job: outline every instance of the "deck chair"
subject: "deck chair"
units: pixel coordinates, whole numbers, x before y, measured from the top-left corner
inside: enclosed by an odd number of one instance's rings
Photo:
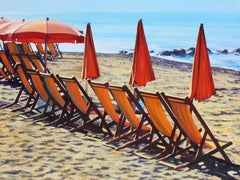
[[[91,131],[98,132],[102,133],[107,136],[112,136],[112,132],[110,130],[106,121],[105,120],[104,112],[100,110],[97,106],[92,100],[90,96],[89,96],[81,85],[75,77],[70,78],[64,77],[57,75],[58,78],[62,83],[65,87],[67,91],[67,93],[71,101],[77,112],[84,116],[82,117],[83,123],[81,126],[76,126],[72,131],[72,132],[84,129],[85,128]],[[74,118],[70,123],[75,122]]]
[[[108,83],[103,83],[105,84],[94,82],[92,82],[89,78],[88,82],[98,99],[100,103],[104,110],[104,116],[108,116],[107,115],[116,123],[113,124],[116,124],[116,129],[114,133],[114,137],[117,137],[124,132],[130,129],[130,123],[125,121],[124,123],[123,120],[123,116],[121,112],[119,110],[116,105],[114,105],[111,96],[110,98],[110,93],[107,87],[108,87]]]
[[[47,114],[46,113],[50,106],[51,109],[52,107],[52,111],[53,113],[54,105],[54,104],[50,99],[47,92],[46,91],[45,87],[44,87],[39,73],[40,73],[39,69],[42,70],[44,69],[40,68],[37,68],[34,63],[33,63],[29,57],[29,56],[24,55],[20,55],[21,62],[26,73],[28,75],[32,85],[32,87],[38,94],[43,101],[42,104],[45,104],[37,108],[37,110],[44,108],[43,113],[43,114]],[[16,56],[18,55],[13,55]],[[36,57],[35,55],[34,57]],[[40,67],[42,67],[41,65]]]
[[[71,104],[71,102],[67,95],[67,93],[62,85],[56,77],[52,74],[43,73],[39,73],[39,74],[44,86],[45,91],[46,89],[47,95],[46,100],[49,102],[53,102],[55,106],[57,106],[60,110],[61,112],[59,117],[51,122],[50,122],[45,125],[51,125],[58,126],[67,122],[73,118],[74,116],[74,109]],[[47,98],[48,98],[50,99],[47,100]]]
[[[53,106],[53,101],[51,101],[49,96],[45,88],[41,79],[40,73],[44,72],[42,71],[42,72],[38,70],[44,70],[42,68],[43,67],[39,65],[41,68],[37,68],[38,65],[38,61],[36,64],[37,64],[35,67],[35,64],[30,60],[33,60],[28,57],[30,56],[22,55],[21,56],[21,61],[26,73],[29,77],[30,80],[32,84],[32,86],[39,95],[42,100],[46,102],[46,105]],[[43,111],[46,112],[46,111],[47,110]]]
[[[56,45],[53,43],[49,43],[47,44],[48,50],[48,52],[50,56],[51,60],[53,60],[59,56],[62,58],[62,53],[58,52]]]
[[[10,78],[5,71],[3,65],[0,69],[0,79],[4,79],[8,81],[10,80]]]
[[[0,58],[3,65],[3,67],[2,68],[6,76],[7,74],[8,78],[8,79],[13,80],[13,81],[18,82],[19,80],[16,73],[15,72],[15,68],[14,70],[15,63],[14,63],[10,60],[6,54],[6,52],[4,51],[0,51]]]
[[[15,65],[20,63],[21,65],[21,61],[19,56],[21,55],[19,54],[14,54],[16,53],[9,54],[5,53],[7,58],[8,58],[9,62],[11,62],[11,63],[14,68]]]
[[[12,57],[16,59],[17,58],[18,58],[24,67],[26,71],[27,70],[30,69],[31,70],[35,70],[36,72],[37,69],[31,61],[30,62],[29,56],[25,55],[19,55],[21,56],[17,55],[12,55]]]
[[[12,54],[21,54],[21,48],[19,48],[19,45],[13,42],[6,42],[8,43],[4,43],[4,48],[7,53],[7,55]]]
[[[30,43],[23,42],[21,45],[22,45],[23,53],[23,54],[33,56],[35,56],[35,54],[30,44]]]
[[[37,43],[35,44],[37,49],[37,53],[36,53],[39,57],[43,57],[45,53],[45,51],[42,44],[41,43]]]
[[[21,62],[23,62],[23,63],[26,67],[26,69],[30,69],[34,70],[35,69],[37,71],[41,72],[45,72],[44,69],[44,65],[41,59],[38,59],[40,58],[34,55],[35,56],[21,55],[20,56]],[[47,69],[47,73],[50,73],[50,71],[51,70]],[[16,56],[15,54],[14,56]]]
[[[144,91],[140,91],[138,88],[134,88],[135,94],[136,97],[140,99],[143,103],[147,114],[151,120],[155,127],[157,131],[162,134],[163,137],[166,137],[168,144],[168,151],[164,151],[164,155],[161,151],[155,155],[149,155],[146,157],[156,158],[160,158],[177,152],[186,140],[186,139],[181,132],[181,130],[178,125],[175,117],[164,105],[163,99],[162,98],[157,95],[159,94]],[[151,142],[141,149],[136,152],[141,152],[159,145],[159,139],[161,144],[161,138],[158,138]]]
[[[160,94],[167,103],[176,117],[178,123],[181,127],[184,132],[183,132],[189,139],[189,144],[192,149],[188,149],[189,155],[191,157],[186,157],[187,162],[181,164],[175,167],[180,168],[185,167],[204,160],[205,159],[211,157],[218,160],[223,161],[229,164],[229,165],[233,165],[231,161],[225,152],[224,149],[232,145],[232,142],[225,142],[217,140],[204,120],[196,108],[187,96],[185,99],[171,96],[168,96],[163,93]],[[219,152],[223,158],[221,160],[213,155]],[[199,131],[200,126],[203,132]]]
[[[30,61],[31,61],[39,72],[44,72],[50,73],[50,70],[47,68],[45,72],[45,66],[44,63],[42,59],[36,56],[29,56]]]
[[[60,58],[63,58],[63,54],[59,47],[59,43],[55,43],[54,46],[55,44],[55,48],[57,52],[60,56]]]
[[[116,142],[130,138],[130,140],[122,145],[121,144],[117,147],[115,149],[117,150],[125,148],[135,144],[135,145],[139,145],[141,143],[152,141],[152,135],[153,135],[152,131],[157,134],[160,139],[161,137],[162,144],[165,148],[169,145],[168,144],[164,139],[160,133],[156,129],[154,125],[145,112],[126,85],[122,86],[123,87],[117,86],[110,86],[109,84],[108,88],[111,93],[124,117],[131,125],[131,129],[130,131],[110,140],[108,143],[112,143]],[[137,110],[141,113],[136,114],[136,110]]]
[[[19,56],[21,55],[16,54],[12,54],[7,56],[12,60],[13,64],[16,64],[21,63],[20,57]]]
[[[1,63],[1,67],[0,67],[0,81],[1,79],[4,79],[9,81],[10,80],[10,77],[8,75],[5,69],[4,69],[4,66],[2,65],[2,63]],[[1,62],[1,61],[0,61]]]
[[[39,98],[39,102],[34,109],[31,109],[28,113],[33,111],[38,113],[35,113],[35,115],[31,115],[31,118],[36,120],[33,122],[38,122],[43,121],[47,122],[45,124],[47,125],[54,124],[53,122],[57,121],[60,117],[59,112],[62,110],[54,103],[56,102],[52,100],[43,83],[41,77],[40,73],[38,71],[30,69],[27,69],[26,72],[28,75],[32,85],[32,87],[38,94]]]
[[[17,64],[15,68],[19,78],[20,78],[22,86],[21,87],[17,96],[14,101],[12,103],[1,106],[0,109],[6,108],[10,107],[14,105],[19,105],[21,106],[12,110],[13,111],[18,111],[16,110],[26,109],[30,107],[34,107],[36,105],[38,98],[38,96],[32,87],[27,77],[26,73],[25,73],[21,64]],[[24,104],[25,102],[25,106]]]

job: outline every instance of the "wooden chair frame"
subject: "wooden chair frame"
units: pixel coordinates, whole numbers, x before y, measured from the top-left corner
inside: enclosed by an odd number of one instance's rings
[[[117,150],[122,149],[131,145],[138,145],[141,143],[148,143],[152,141],[153,135],[154,134],[156,134],[161,140],[163,146],[167,148],[168,144],[164,139],[162,135],[157,131],[154,125],[149,117],[143,109],[132,93],[126,85],[122,86],[123,87],[117,86],[110,86],[109,84],[108,88],[111,93],[124,117],[124,119],[128,121],[131,125],[131,130],[130,128],[129,132],[123,134],[109,141],[108,143],[112,143],[117,142],[130,137],[133,137],[132,140],[126,143],[115,148]],[[136,113],[136,109],[138,110],[138,114]]]
[[[118,137],[119,136],[130,129],[130,123],[126,122],[121,112],[118,108],[113,102],[113,98],[112,98],[110,93],[108,89],[108,83],[102,83],[92,82],[89,78],[88,82],[99,101],[104,110],[104,115],[105,117],[108,116],[112,119],[114,123],[112,124],[116,125],[116,127],[114,133],[114,137]]]
[[[233,164],[230,159],[225,152],[224,149],[232,145],[232,142],[226,142],[217,140],[206,123],[203,118],[188,97],[184,98],[186,99],[166,95],[162,91],[161,95],[160,93],[157,94],[165,100],[166,104],[170,109],[175,116],[178,123],[181,128],[183,134],[188,137],[189,143],[189,147],[180,151],[186,155],[186,151],[190,154],[190,158],[185,157],[186,162],[176,166],[176,169],[188,166],[201,161],[209,157],[225,162],[230,165],[234,165]],[[223,159],[220,159],[214,156],[212,156],[218,152],[222,155]],[[179,152],[168,157],[169,158],[176,156],[176,155],[180,154]],[[197,127],[195,121],[198,121],[200,127]],[[200,128],[203,131],[199,131]],[[195,116],[193,117],[193,113]]]
[[[140,91],[138,88],[134,88],[135,94],[136,97],[142,101],[145,107],[144,109],[151,120],[155,128],[161,135],[167,139],[168,145],[168,150],[163,153],[161,151],[155,155],[149,156],[152,158],[161,158],[166,157],[172,154],[174,154],[181,149],[180,146],[182,146],[186,140],[186,139],[182,133],[182,132],[177,123],[175,117],[172,113],[173,112],[169,111],[168,106],[166,109],[163,99],[159,97],[157,93],[148,92],[144,91]],[[160,146],[161,144],[161,138],[157,138],[157,139],[151,142],[141,149],[136,152],[141,152],[147,150],[150,148],[154,147],[159,145],[159,139],[160,141]]]
[[[105,119],[103,112],[99,110],[99,109],[96,105],[92,100],[91,98],[84,89],[76,78],[76,77],[69,78],[65,77],[62,77],[58,75],[56,76],[65,88],[69,99],[70,100],[72,105],[77,112],[82,116],[83,123],[81,126],[77,126],[71,131],[76,131],[81,130],[85,128],[91,131],[96,131],[107,135],[112,137],[112,133],[109,128]],[[72,123],[78,119],[73,119],[69,122]],[[101,121],[97,124],[98,119],[99,120]],[[92,119],[92,116],[96,116],[94,117]]]
[[[17,74],[21,81],[21,87],[16,98],[15,99],[12,103],[1,106],[0,109],[7,108],[17,104],[21,106],[21,107],[16,108],[11,111],[16,111],[22,109],[24,109],[29,107],[33,107],[36,105],[38,98],[38,96],[32,87],[26,73],[25,72],[21,64],[16,64],[15,69]],[[23,105],[25,101],[27,101],[25,105],[23,106],[21,105]],[[26,93],[23,93],[24,92]]]

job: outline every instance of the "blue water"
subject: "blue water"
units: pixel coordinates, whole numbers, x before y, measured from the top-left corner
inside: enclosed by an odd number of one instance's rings
[[[204,23],[205,34],[208,48],[215,52],[218,50],[226,49],[230,52],[237,48],[240,48],[240,14],[219,14],[203,13],[201,14],[193,13],[141,13],[101,12],[74,12],[70,14],[49,14],[49,18],[65,22],[85,31],[86,25],[89,21],[91,24],[95,46],[97,52],[118,52],[122,50],[132,51],[134,47],[137,23],[139,19],[143,20],[144,29],[149,49],[154,51],[153,55],[157,56],[158,53],[163,50],[170,50],[182,48],[187,49],[191,47],[195,47],[200,23]],[[210,56],[211,65],[215,66],[228,68],[236,70],[240,70],[240,55],[237,55],[230,53],[226,55],[224,54],[215,53]],[[83,45],[79,45],[61,44],[61,48],[66,51],[83,51]],[[164,58],[187,62],[192,62],[193,57],[167,57]],[[29,19],[44,19],[41,14],[33,14]],[[28,19],[29,18],[23,15],[16,17]]]

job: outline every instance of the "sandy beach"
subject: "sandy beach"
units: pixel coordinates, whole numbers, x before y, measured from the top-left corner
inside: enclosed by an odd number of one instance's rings
[[[48,126],[44,126],[40,124],[33,124],[31,118],[23,115],[19,115],[19,112],[12,112],[8,109],[0,110],[0,179],[44,179],[48,180],[53,179],[84,179],[88,180],[93,179],[166,179],[240,179],[240,169],[236,168],[231,168],[222,164],[215,165],[213,162],[203,165],[199,164],[179,170],[174,170],[161,164],[156,160],[150,160],[142,158],[133,153],[133,149],[127,148],[117,151],[103,145],[101,140],[91,138],[81,133],[71,133],[65,129]],[[219,139],[227,141],[232,141],[234,144],[226,149],[227,154],[235,164],[239,164],[240,160],[240,93],[240,72],[227,69],[217,68],[212,68],[213,76],[217,93],[209,99],[199,103],[194,101],[197,108],[206,121],[215,136]],[[156,79],[155,81],[148,83],[146,87],[139,87],[140,89],[153,92],[157,91],[164,92],[169,95],[184,97],[188,95],[191,76],[191,64],[175,62],[153,57],[152,58],[153,68],[155,73]],[[93,81],[102,82],[108,82],[113,85],[119,85],[128,84],[132,59],[131,55],[109,54],[102,54],[97,54],[101,77]],[[85,82],[81,80],[82,59],[83,61],[82,53],[68,53],[63,53],[63,59],[58,59],[54,61],[49,61],[49,68],[54,74],[58,74],[69,77],[76,76],[79,81],[85,85]],[[17,94],[18,88],[2,80],[0,82],[0,104],[13,101]],[[92,98],[96,100],[93,93],[89,86],[89,93]]]

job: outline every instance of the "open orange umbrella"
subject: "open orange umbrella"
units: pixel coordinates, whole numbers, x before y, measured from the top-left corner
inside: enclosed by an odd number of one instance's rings
[[[24,19],[20,21],[11,21],[4,23],[0,24],[0,39],[3,41],[13,41],[12,36],[13,32],[25,23],[27,22]]]
[[[212,75],[210,63],[206,41],[204,31],[203,24],[201,24],[199,30],[198,37],[196,45],[192,75],[192,81],[191,85],[190,94],[189,96],[191,101],[195,98],[196,100],[201,101],[202,101],[210,97],[216,93]]]
[[[155,77],[151,62],[150,54],[149,53],[147,44],[145,36],[143,27],[142,20],[139,20],[138,22],[136,38],[135,45],[133,60],[132,69],[131,73],[130,78],[129,84],[133,85],[142,86],[146,86],[146,83],[151,81],[155,80]]]
[[[38,20],[30,21],[25,23],[14,31],[12,35],[12,37],[14,41],[23,42],[44,43],[45,43],[45,69],[47,66],[47,44],[50,43],[83,43],[84,41],[84,36],[81,31],[69,25],[62,22],[47,19],[45,20]]]
[[[84,41],[84,37],[82,33],[76,28],[62,22],[47,19],[45,20],[36,20],[30,21],[25,23],[14,31],[12,36],[15,40],[16,41],[23,42],[44,43],[47,41],[47,43],[83,43]]]
[[[90,23],[88,23],[86,29],[85,44],[84,51],[83,64],[82,75],[82,79],[95,79],[99,77],[100,77],[100,73],[98,64],[97,59],[94,43],[92,35],[92,31],[91,28]]]
[[[0,19],[0,24],[4,23],[9,22],[9,20],[2,17]]]

